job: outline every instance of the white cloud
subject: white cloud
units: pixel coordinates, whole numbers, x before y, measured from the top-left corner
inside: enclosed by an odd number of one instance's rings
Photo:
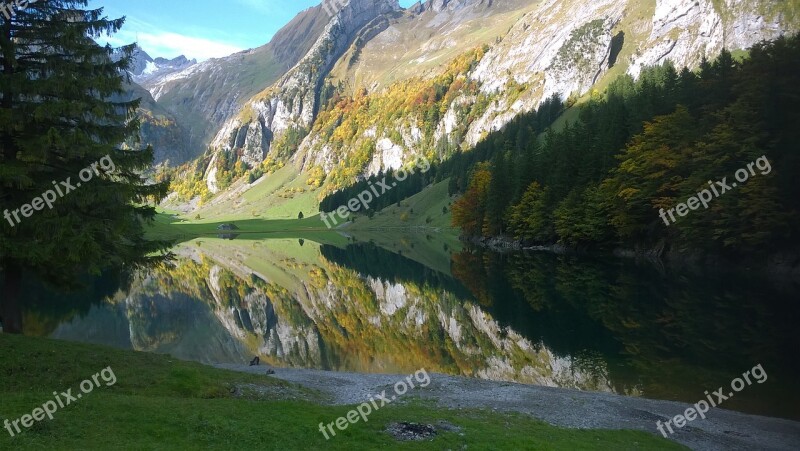
[[[238,46],[214,41],[203,38],[194,37],[168,32],[155,33],[157,34],[143,33],[139,34],[138,38],[138,42],[140,46],[153,56],[162,56],[170,58],[180,55],[184,55],[188,58],[196,58],[201,61],[206,59],[226,56],[244,50]]]
[[[114,47],[136,42],[149,54],[153,57],[173,58],[183,54],[190,59],[195,58],[201,61],[211,58],[224,57],[245,49],[237,45],[211,39],[172,32],[163,31],[143,22],[129,18],[127,22],[128,25],[113,36],[104,36],[97,41],[103,44],[108,43]]]

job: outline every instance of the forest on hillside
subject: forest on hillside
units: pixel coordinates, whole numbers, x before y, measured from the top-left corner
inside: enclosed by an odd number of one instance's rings
[[[603,95],[597,94],[579,107],[577,118],[536,138],[539,124],[536,114],[524,116],[481,142],[475,150],[488,158],[469,167],[459,166],[448,173],[439,170],[437,177],[451,177],[451,189],[464,194],[453,206],[453,223],[468,236],[508,236],[528,243],[557,244],[583,248],[620,246],[652,250],[690,250],[720,254],[765,253],[797,245],[800,187],[793,178],[800,168],[800,113],[797,108],[800,94],[796,73],[800,72],[800,36],[757,44],[741,62],[725,51],[713,61],[704,61],[696,72],[666,64],[644,70],[637,80],[625,75],[615,80]],[[659,215],[712,187],[716,196],[702,205],[689,201],[692,212],[679,209],[670,222]],[[747,181],[736,186],[735,173]],[[720,180],[729,186],[718,190]]]
[[[376,211],[397,203],[422,191],[426,186],[449,179],[449,194],[463,193],[469,181],[469,174],[476,165],[491,159],[504,147],[503,134],[495,133],[488,136],[472,149],[465,151],[456,151],[453,145],[440,145],[436,152],[437,163],[430,167],[428,171],[407,171],[407,176],[390,191],[384,192],[370,204],[371,209],[367,214],[371,216]],[[520,149],[553,124],[564,111],[565,103],[555,94],[546,100],[534,111],[518,116],[507,126],[507,130],[519,129],[515,143]],[[389,170],[360,180],[344,188],[339,189],[324,196],[320,202],[320,211],[331,212],[337,208],[384,179],[390,181],[395,180],[395,171]]]

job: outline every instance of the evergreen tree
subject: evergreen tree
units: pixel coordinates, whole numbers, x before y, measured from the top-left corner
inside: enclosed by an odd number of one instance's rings
[[[547,243],[553,239],[552,226],[552,220],[546,204],[547,192],[538,182],[533,182],[526,190],[520,202],[509,209],[507,221],[510,232],[516,237],[528,241],[542,242]]]
[[[484,227],[483,234],[487,236],[502,235],[504,231],[503,228],[503,219],[505,211],[511,200],[512,189],[511,189],[509,176],[511,175],[512,170],[506,157],[506,152],[499,152],[494,159],[492,166],[492,173],[498,176],[492,177],[488,190],[486,208],[486,220]]]
[[[64,288],[72,287],[76,275],[87,271],[95,275],[106,267],[149,265],[163,259],[151,253],[165,249],[165,243],[146,241],[143,235],[142,221],[152,218],[155,212],[146,202],[166,195],[167,183],[149,184],[140,173],[152,165],[153,149],[131,150],[121,143],[135,139],[139,125],[134,115],[139,101],[125,102],[114,101],[123,94],[124,75],[131,61],[132,45],[119,49],[120,58],[113,58],[114,49],[97,45],[93,39],[104,33],[113,34],[123,25],[123,19],[108,20],[100,9],[87,10],[88,0],[48,0],[34,3],[16,11],[10,19],[0,15],[0,67],[0,206],[13,212],[63,181],[70,181],[75,188],[52,203],[52,208],[43,208],[15,224],[9,220],[0,221],[0,269],[4,277],[3,316],[5,332],[20,332],[22,327],[19,311],[21,278],[27,273]],[[105,158],[104,171],[95,170],[91,179],[78,186],[80,172]],[[114,171],[104,172],[111,165]]]

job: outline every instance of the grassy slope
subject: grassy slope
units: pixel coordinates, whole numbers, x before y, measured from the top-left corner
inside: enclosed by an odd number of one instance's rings
[[[215,237],[221,234],[237,234],[237,240],[258,240],[270,238],[303,238],[326,244],[343,245],[347,243],[347,238],[339,232],[327,229],[317,216],[300,220],[231,219],[221,220],[205,220],[195,221],[183,220],[175,216],[163,213],[156,216],[155,221],[147,230],[147,235],[149,239],[181,242],[200,237]],[[220,231],[217,227],[222,224],[234,223],[240,229],[233,231]]]
[[[336,81],[345,81],[350,93],[363,87],[373,90],[383,88],[411,77],[438,73],[447,62],[469,50],[485,44],[492,44],[500,37],[504,36],[517,20],[534,7],[533,2],[518,0],[497,2],[487,11],[481,8],[472,17],[462,18],[463,11],[441,14],[448,20],[440,21],[436,14],[430,11],[419,16],[406,16],[393,22],[391,31],[383,33],[385,37],[371,40],[360,49],[354,44],[338,62],[331,72],[331,77]]]
[[[448,181],[446,180],[426,188],[421,192],[402,201],[399,206],[394,204],[378,212],[372,218],[362,215],[356,217],[355,222],[347,225],[341,229],[354,237],[358,241],[369,241],[385,249],[402,255],[445,274],[450,274],[450,257],[453,252],[459,252],[463,247],[458,238],[458,230],[451,227],[450,205],[453,199],[448,195]]]
[[[394,204],[380,211],[372,218],[362,215],[357,216],[356,221],[347,229],[379,229],[383,230],[416,227],[424,227],[446,231],[452,229],[450,209],[454,198],[449,197],[448,188],[449,181],[445,180],[425,188],[421,192],[402,201],[399,206]]]
[[[311,191],[311,187],[306,184],[307,174],[301,174],[293,165],[289,164],[273,173],[263,177],[250,186],[243,180],[238,181],[192,215],[200,214],[201,218],[212,218],[220,220],[228,220],[248,218],[290,219],[297,218],[299,212],[303,212],[304,216],[311,216],[318,212],[317,191]]]
[[[154,224],[148,231],[148,236],[153,239],[185,241],[200,237],[214,237],[222,233],[217,228],[220,224],[233,223],[239,228],[237,240],[252,240],[286,238],[302,238],[324,244],[343,246],[349,241],[369,241],[390,251],[400,254],[446,274],[450,273],[450,256],[452,252],[458,252],[462,247],[457,230],[450,225],[452,199],[448,194],[448,181],[440,182],[401,202],[400,206],[392,205],[379,212],[372,218],[363,215],[355,217],[355,221],[332,230],[327,228],[318,215],[301,219],[265,219],[272,216],[267,213],[254,217],[243,212],[256,206],[262,211],[270,212],[281,208],[292,212],[298,203],[311,201],[316,202],[315,193],[308,192],[296,195],[296,199],[286,199],[281,205],[272,205],[276,193],[285,192],[287,184],[302,183],[293,178],[296,174],[293,169],[285,167],[244,192],[238,201],[233,197],[220,199],[203,209],[198,220],[168,212],[158,215]],[[244,202],[246,206],[235,207],[235,202]],[[224,247],[229,247],[236,241],[226,241]]]
[[[117,379],[116,384],[98,388],[55,413],[53,420],[45,419],[12,438],[3,430],[0,436],[0,449],[239,449],[249,447],[263,449],[375,449],[386,447],[397,449],[666,449],[680,449],[679,445],[643,432],[559,429],[522,415],[502,415],[488,412],[436,410],[416,402],[391,404],[373,413],[367,423],[357,422],[327,442],[318,430],[319,422],[329,423],[350,410],[349,406],[324,406],[308,401],[320,395],[267,377],[219,370],[158,355],[117,350],[98,346],[0,334],[0,359],[3,363],[2,373],[0,417],[14,420],[53,398],[52,392],[72,389],[75,395],[79,382],[111,365]],[[463,428],[463,436],[455,432],[444,432],[429,442],[398,443],[382,431],[390,421],[434,422],[444,419]]]

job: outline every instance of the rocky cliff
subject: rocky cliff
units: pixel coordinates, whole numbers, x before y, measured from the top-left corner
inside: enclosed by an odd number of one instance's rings
[[[139,98],[140,104],[137,112],[141,125],[138,138],[139,143],[129,143],[134,147],[152,146],[154,150],[154,164],[159,165],[163,164],[172,165],[178,165],[191,160],[196,156],[190,152],[185,145],[186,139],[186,134],[182,126],[175,116],[166,110],[153,99],[150,93],[136,83],[132,82],[125,85],[125,94],[118,100],[127,101]]]
[[[398,0],[351,0],[340,8],[308,52],[295,66],[274,85],[248,102],[238,117],[227,122],[217,134],[211,144],[213,148],[226,152],[237,151],[241,159],[250,166],[256,166],[268,156],[272,143],[290,128],[307,129],[312,125],[318,105],[322,83],[334,64],[350,46],[359,30],[377,18],[399,10]],[[210,189],[215,192],[216,160],[212,159],[208,174]]]
[[[488,133],[500,129],[518,114],[532,110],[552,95],[577,99],[603,87],[611,79],[624,73],[637,77],[643,67],[670,61],[676,66],[696,68],[704,57],[713,58],[724,48],[741,50],[759,41],[798,31],[800,20],[791,7],[766,0],[600,0],[589,2],[574,0],[545,0],[534,2],[511,0],[430,0],[401,12],[395,1],[350,0],[327,25],[297,64],[268,88],[254,96],[222,125],[210,144],[214,152],[205,175],[209,189],[215,193],[219,154],[227,153],[226,161],[241,161],[253,169],[267,159],[293,161],[304,171],[321,171],[337,180],[402,166],[419,155],[444,158],[456,148],[468,149]],[[425,82],[436,94],[434,109],[407,109],[407,114],[377,109],[376,105],[392,105],[391,100],[415,86],[424,94]],[[327,103],[328,112],[337,120],[323,124],[317,119],[323,83],[339,86],[341,96],[367,97],[343,109]],[[484,47],[472,65],[453,69],[451,64],[473,48]],[[288,134],[299,144],[287,145],[279,139]],[[436,78],[445,73],[446,82]]]
[[[225,122],[239,113],[246,102],[259,92],[275,83],[303,57],[317,40],[329,21],[327,14],[318,6],[302,12],[275,34],[272,40],[266,45],[234,54],[227,57],[208,60],[201,63],[188,65],[181,70],[163,72],[140,81],[162,108],[179,119],[186,134],[184,150],[196,157],[203,153],[211,139]]]

